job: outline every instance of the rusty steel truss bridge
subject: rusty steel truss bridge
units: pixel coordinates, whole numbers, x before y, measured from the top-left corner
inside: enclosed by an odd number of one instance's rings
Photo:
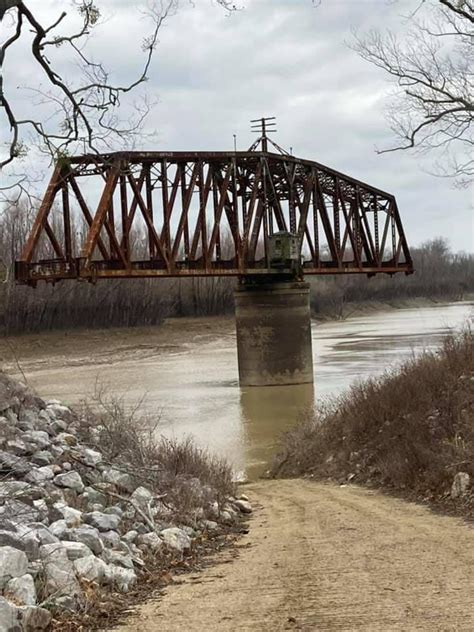
[[[313,161],[296,158],[268,139],[263,126],[263,136],[247,151],[221,152],[126,152],[74,157],[62,160],[56,165],[40,208],[15,271],[17,282],[33,285],[42,280],[53,282],[64,279],[83,279],[196,276],[258,276],[281,275],[284,271],[271,267],[268,244],[271,235],[282,230],[296,236],[301,256],[301,275],[412,273],[412,261],[394,196]]]

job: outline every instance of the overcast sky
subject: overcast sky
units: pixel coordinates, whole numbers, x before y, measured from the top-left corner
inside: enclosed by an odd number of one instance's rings
[[[157,133],[142,145],[159,150],[227,150],[233,148],[233,134],[237,134],[238,149],[247,149],[253,141],[248,120],[262,116],[277,116],[278,132],[274,139],[296,155],[328,165],[396,195],[409,242],[413,245],[439,235],[447,237],[454,249],[474,251],[472,190],[455,190],[451,182],[428,175],[430,161],[402,153],[376,155],[375,147],[388,147],[393,139],[383,115],[390,87],[384,74],[362,60],[349,47],[352,28],[362,32],[372,27],[402,29],[406,27],[404,17],[418,4],[417,0],[324,0],[317,9],[310,0],[241,0],[243,9],[229,16],[211,0],[195,0],[194,5],[183,0],[180,10],[164,24],[147,88],[148,95],[159,100],[148,121],[148,131]],[[106,60],[119,79],[131,78],[140,58],[140,40],[149,25],[137,16],[136,3],[119,0],[105,0],[102,4],[110,18],[100,27],[91,43],[96,55]],[[30,65],[17,59],[17,72],[23,86],[34,79]],[[59,12],[65,5],[58,0],[43,0],[44,11]]]

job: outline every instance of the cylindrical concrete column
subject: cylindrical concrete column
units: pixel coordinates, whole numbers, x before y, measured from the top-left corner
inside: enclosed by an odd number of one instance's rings
[[[270,283],[240,286],[235,292],[236,323],[239,375],[241,386],[258,386],[313,383],[313,372],[309,294],[309,284],[296,281]]]

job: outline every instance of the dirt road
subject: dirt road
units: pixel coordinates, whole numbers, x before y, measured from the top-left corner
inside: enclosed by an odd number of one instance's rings
[[[400,631],[474,631],[474,530],[456,519],[434,515],[424,508],[355,487],[339,487],[298,480],[258,482],[247,487],[246,492],[258,507],[238,558],[231,563],[210,568],[202,574],[186,577],[182,585],[169,587],[165,596],[144,604],[128,622],[118,629],[122,632],[173,632],[244,631],[275,632],[281,630],[323,631],[327,630]]]

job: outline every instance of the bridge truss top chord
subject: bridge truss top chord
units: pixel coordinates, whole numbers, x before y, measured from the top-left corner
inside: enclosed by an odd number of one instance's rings
[[[299,159],[288,154],[263,151],[238,152],[136,152],[89,155],[64,159],[57,164],[21,257],[16,263],[16,277],[19,282],[33,285],[40,280],[120,278],[182,276],[263,275],[281,274],[284,270],[272,268],[269,256],[269,240],[274,233],[284,231],[297,236],[302,274],[384,273],[413,272],[412,261],[394,196],[312,161]]]

